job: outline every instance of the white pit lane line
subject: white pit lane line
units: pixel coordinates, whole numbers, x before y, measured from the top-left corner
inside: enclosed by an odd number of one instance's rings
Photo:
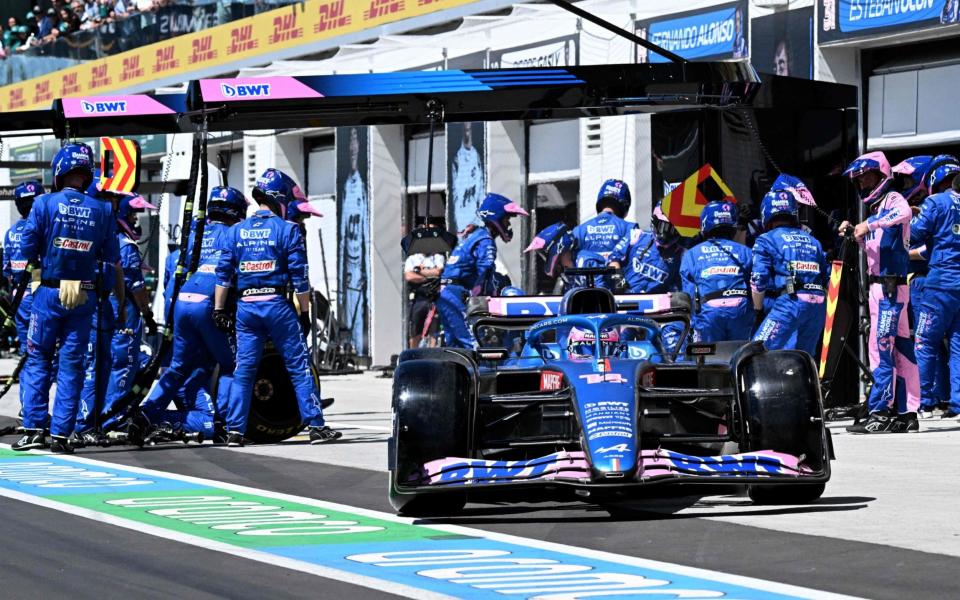
[[[449,524],[434,524],[392,514],[325,501],[207,479],[68,455],[55,455],[45,452],[28,452],[25,457],[50,458],[107,470],[118,470],[217,489],[258,496],[407,525],[413,525],[444,533],[507,544],[657,571],[667,574],[744,587],[757,591],[803,598],[814,598],[828,600],[860,600],[855,597],[776,582],[562,544]],[[55,496],[39,496],[0,486],[1,496],[107,524],[239,557],[316,575],[325,578],[413,598],[449,598],[453,596],[358,573],[324,566],[188,534],[57,501]],[[671,595],[669,591],[652,588],[646,593]],[[8,444],[0,444],[0,448],[9,449]],[[16,462],[22,458],[9,458]]]

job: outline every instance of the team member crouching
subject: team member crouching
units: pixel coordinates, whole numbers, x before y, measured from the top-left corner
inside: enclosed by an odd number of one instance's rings
[[[52,436],[51,451],[62,453],[72,452],[73,448],[67,438],[72,434],[84,377],[83,362],[96,301],[93,292],[98,259],[110,264],[118,264],[119,251],[112,214],[107,205],[83,193],[92,180],[92,150],[86,144],[67,144],[58,151],[52,163],[54,193],[38,198],[35,202],[22,235],[23,258],[28,261],[41,260],[43,279],[35,294],[28,335],[28,357],[21,379],[25,436],[12,445],[15,451],[43,447],[48,423]],[[47,412],[55,352],[59,349],[59,364],[52,422]],[[124,290],[118,284],[115,293],[122,299]]]
[[[570,287],[570,281],[563,275],[562,270],[573,266],[572,252],[573,238],[566,224],[560,222],[551,225],[540,231],[524,251],[525,253],[536,252],[544,261],[544,273],[547,277],[556,278],[555,293],[565,293]]]
[[[307,348],[302,323],[309,323],[310,299],[305,246],[298,225],[285,221],[288,204],[295,199],[289,177],[275,169],[268,169],[257,181],[253,194],[261,209],[229,230],[225,236],[216,272],[214,323],[222,330],[230,330],[232,319],[226,308],[230,288],[236,286],[238,295],[236,319],[237,352],[233,383],[226,415],[227,440],[230,447],[244,445],[254,379],[266,340],[270,337],[283,359],[295,390],[303,423],[308,426],[311,445],[339,439],[342,434],[325,425],[319,393],[309,369]],[[299,317],[285,295],[287,283],[292,283],[301,311]]]
[[[700,217],[702,235],[707,240],[684,252],[680,272],[684,292],[694,299],[696,308],[693,318],[693,341],[698,342],[709,342],[749,339],[754,322],[754,313],[748,287],[749,275],[752,264],[752,253],[747,247],[731,240],[737,231],[736,226],[738,219],[736,205],[728,202],[711,202],[703,208]]]
[[[217,280],[216,269],[220,260],[221,250],[230,228],[245,217],[248,203],[242,192],[231,187],[215,187],[211,191],[207,206],[208,220],[204,228],[197,270],[181,287],[174,309],[174,336],[170,365],[157,381],[140,408],[142,414],[134,418],[129,434],[132,441],[139,441],[144,437],[159,434],[164,439],[182,439],[186,433],[200,433],[207,437],[213,437],[215,413],[226,411],[233,379],[235,343],[230,334],[217,328],[213,322],[214,297]],[[215,408],[208,395],[186,386],[184,410],[167,410],[168,405],[198,369],[206,369],[218,363],[220,375]],[[196,238],[190,240],[187,255],[191,257]],[[207,369],[204,374],[209,378],[210,373]]]
[[[472,225],[468,226],[466,235],[453,250],[441,274],[442,289],[436,303],[444,329],[446,346],[473,349],[477,348],[477,341],[466,323],[466,297],[492,293],[491,286],[497,254],[495,239],[498,235],[505,242],[510,242],[513,234],[509,220],[516,215],[529,215],[521,206],[500,195],[491,193],[484,198],[476,213],[483,225],[479,227]]]
[[[799,227],[797,202],[791,193],[781,190],[768,192],[761,201],[761,221],[766,232],[757,238],[753,250],[753,265],[751,271],[751,286],[754,307],[758,314],[762,314],[764,297],[768,294],[775,296],[771,309],[754,334],[753,341],[762,341],[769,350],[791,348],[791,340],[795,339],[795,347],[813,355],[823,331],[825,319],[825,285],[827,269],[824,253],[819,242]]]
[[[625,220],[632,203],[632,197],[628,185],[621,180],[611,179],[601,184],[596,204],[596,216],[575,227],[572,231],[574,257],[583,252],[591,252],[601,255],[605,262],[604,266],[620,268],[626,259],[631,233],[637,224]],[[613,278],[596,277],[595,286],[612,289],[619,284]]]

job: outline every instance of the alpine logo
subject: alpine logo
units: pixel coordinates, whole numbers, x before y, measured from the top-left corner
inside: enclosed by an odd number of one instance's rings
[[[245,229],[241,229],[239,233],[242,240],[243,239],[268,239],[270,236],[270,229],[255,229],[251,230]]]
[[[243,273],[260,273],[273,271],[275,267],[275,261],[271,260],[265,260],[261,261],[242,261],[239,265],[239,271]]]
[[[234,85],[223,83],[221,85],[221,92],[224,97],[232,98],[253,97],[269,97],[271,92],[271,84],[267,83],[259,84],[248,84]]]
[[[58,208],[59,214],[67,216],[82,218],[86,219],[90,217],[92,208],[88,207],[77,206],[60,204]]]
[[[596,451],[597,454],[605,454],[611,452],[618,452],[624,454],[628,452],[628,445],[624,443],[612,446],[601,448]]]
[[[82,111],[87,114],[121,114],[127,111],[127,101],[114,101],[90,102],[85,100],[80,102]]]
[[[65,250],[72,250],[80,252],[89,252],[92,246],[92,242],[91,241],[62,237],[56,237],[53,241],[53,247]]]
[[[541,373],[540,390],[543,391],[556,391],[562,389],[562,385],[563,377],[562,373],[551,371],[544,371]]]

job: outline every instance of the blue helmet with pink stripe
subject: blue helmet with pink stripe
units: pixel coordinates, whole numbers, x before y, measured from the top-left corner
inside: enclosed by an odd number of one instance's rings
[[[798,204],[793,194],[785,190],[775,190],[767,193],[763,198],[761,202],[761,221],[764,228],[768,229],[771,222],[775,217],[782,216],[788,217],[796,223],[799,217]]]
[[[482,222],[492,226],[504,242],[509,242],[513,236],[513,232],[509,225],[509,220],[515,215],[528,216],[528,212],[514,202],[498,194],[488,193],[477,210],[477,215]]]
[[[929,170],[934,158],[929,155],[921,155],[908,158],[891,168],[896,180],[900,181],[900,191],[907,201],[915,204],[922,200],[929,194],[927,184]]]
[[[932,161],[928,175],[928,194],[933,194],[942,191],[951,185],[955,177],[960,171],[960,162],[955,156],[945,154],[936,156]]]

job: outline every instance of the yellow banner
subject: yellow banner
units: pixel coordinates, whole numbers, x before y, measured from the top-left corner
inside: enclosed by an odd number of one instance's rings
[[[253,57],[268,55],[277,51],[467,4],[474,0],[308,0],[302,3],[264,13],[198,32],[184,35],[105,58],[92,61],[19,83],[0,87],[0,112],[48,109],[55,98],[102,95],[177,75],[181,81],[189,79],[191,73]]]

